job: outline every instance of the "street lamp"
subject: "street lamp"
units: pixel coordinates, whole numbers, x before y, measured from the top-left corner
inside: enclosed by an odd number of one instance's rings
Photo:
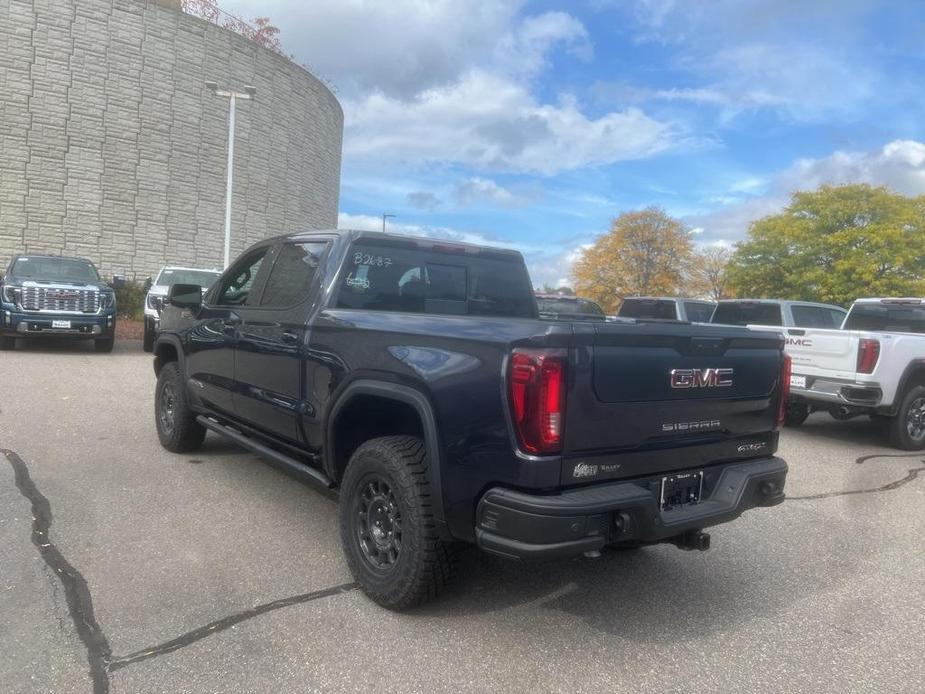
[[[386,229],[386,220],[389,218],[394,218],[398,215],[392,214],[382,214],[382,232],[385,233]]]
[[[253,100],[256,95],[256,87],[250,85],[244,86],[244,93],[227,90],[219,90],[216,81],[206,81],[205,85],[215,96],[226,97],[230,99],[228,122],[228,134],[227,159],[225,212],[224,233],[224,253],[223,258],[224,268],[228,267],[230,260],[230,244],[233,174],[235,115],[236,99]]]

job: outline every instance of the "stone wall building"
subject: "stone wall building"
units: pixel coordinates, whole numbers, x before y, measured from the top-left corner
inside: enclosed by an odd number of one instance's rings
[[[40,252],[80,255],[92,259],[106,277],[118,272],[142,280],[167,263],[220,267],[222,261],[228,102],[203,87],[206,79],[241,92],[246,84],[257,87],[257,99],[237,103],[231,257],[258,239],[295,230],[334,227],[337,219],[343,120],[342,110],[330,89],[300,66],[234,33],[176,10],[177,0],[0,0],[0,266],[5,267],[13,253]]]

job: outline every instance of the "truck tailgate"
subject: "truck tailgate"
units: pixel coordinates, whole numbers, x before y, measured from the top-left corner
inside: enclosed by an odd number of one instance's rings
[[[589,479],[626,476],[757,454],[770,454],[774,443],[771,438],[778,407],[776,390],[782,370],[781,335],[720,326],[663,323],[609,324],[575,325],[575,379],[570,388],[565,439],[564,479],[574,475],[575,465],[585,464],[584,470],[591,469],[590,457],[602,456],[595,464],[608,475],[588,475]],[[739,451],[739,447],[754,444],[754,449]]]
[[[785,338],[785,350],[792,358],[794,375],[827,376],[842,379],[855,379],[859,338],[857,333],[833,329],[813,329],[787,328],[783,330]],[[755,327],[760,330],[765,328]]]

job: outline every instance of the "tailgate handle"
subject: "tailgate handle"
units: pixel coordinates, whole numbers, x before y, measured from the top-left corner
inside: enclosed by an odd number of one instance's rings
[[[801,329],[791,329],[787,331],[789,335],[801,336],[805,335],[805,330]]]
[[[725,341],[723,338],[701,338],[695,337],[691,339],[691,351],[697,354],[716,354],[724,351]]]

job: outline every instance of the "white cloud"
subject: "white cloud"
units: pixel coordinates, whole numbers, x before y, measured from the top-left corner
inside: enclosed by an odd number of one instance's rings
[[[457,202],[462,205],[469,205],[487,202],[488,203],[508,207],[516,206],[526,201],[522,198],[490,179],[478,177],[472,177],[456,185],[455,194]]]
[[[791,192],[802,190],[813,190],[822,185],[837,185],[853,183],[866,183],[887,187],[901,194],[912,196],[925,194],[925,143],[912,140],[895,140],[874,151],[837,151],[827,157],[816,159],[802,159],[767,179],[765,194],[742,199],[741,195],[734,196],[735,202],[704,213],[687,216],[684,220],[690,225],[705,229],[699,240],[708,243],[729,243],[744,238],[750,223],[765,216],[777,213],[787,205]],[[748,178],[745,185],[737,184],[732,188],[736,193],[749,188]],[[754,189],[761,187],[760,179],[755,179]]]
[[[246,17],[267,16],[281,28],[281,38],[286,49],[311,65],[313,71],[333,81],[341,94],[349,96],[375,91],[401,98],[409,98],[423,90],[457,80],[472,64],[491,60],[500,41],[511,34],[525,0],[432,0],[425,2],[418,0],[314,0],[308,3],[289,0],[223,0],[219,3],[228,11]]]
[[[573,98],[563,97],[557,105],[539,103],[523,84],[484,71],[473,71],[453,85],[425,91],[409,103],[380,94],[374,94],[359,102],[344,104],[348,115],[345,142],[345,154],[353,158],[408,163],[456,163],[486,169],[550,174],[579,167],[647,157],[678,145],[682,138],[672,125],[655,120],[636,108],[606,114],[597,119],[586,116]]]
[[[432,211],[442,204],[442,200],[432,192],[428,191],[411,191],[406,196],[406,202],[414,208],[428,211]]]

